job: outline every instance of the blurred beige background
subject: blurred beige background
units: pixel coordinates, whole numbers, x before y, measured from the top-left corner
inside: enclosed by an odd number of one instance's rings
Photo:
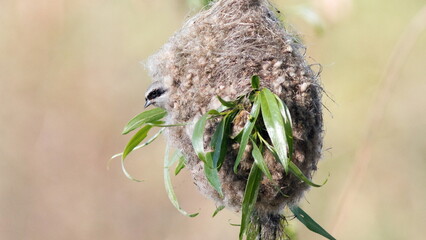
[[[105,167],[108,159],[123,148],[129,137],[120,135],[122,128],[130,118],[143,110],[143,94],[150,81],[140,62],[156,51],[181,25],[190,12],[185,0],[102,0],[1,0],[0,5],[0,239],[126,239],[130,240],[143,239],[237,239],[239,229],[230,225],[239,221],[239,215],[225,210],[213,219],[214,204],[199,195],[186,172],[173,179],[181,205],[190,212],[201,212],[194,220],[180,215],[170,203],[164,189],[162,172],[164,142],[160,141],[146,149],[132,154],[126,166],[135,177],[145,179],[143,183],[132,182],[123,175],[118,161],[113,161],[109,171]],[[323,66],[322,80],[325,88],[334,102],[324,95],[324,102],[331,112],[325,111],[325,133],[324,156],[315,179],[318,183],[330,175],[328,183],[320,189],[312,189],[301,202],[304,209],[322,225],[339,239],[425,239],[426,231],[426,78],[426,33],[419,30],[426,21],[416,16],[425,4],[424,0],[358,0],[331,0],[293,1],[275,0],[276,4],[292,27],[298,30],[304,39],[312,62],[320,62]],[[320,16],[324,29],[320,35],[313,24],[305,21],[307,17],[317,24],[316,15],[298,15],[301,4]],[[295,221],[290,221],[298,233],[298,239],[322,239]]]

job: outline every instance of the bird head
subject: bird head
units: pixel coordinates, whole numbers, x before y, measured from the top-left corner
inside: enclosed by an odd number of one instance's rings
[[[148,88],[145,94],[145,99],[146,103],[145,104],[145,108],[151,105],[162,108],[165,108],[166,105],[168,100],[168,87],[164,86],[163,82],[158,81],[154,81]]]

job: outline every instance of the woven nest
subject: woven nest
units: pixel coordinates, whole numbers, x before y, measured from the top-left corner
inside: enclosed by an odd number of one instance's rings
[[[242,161],[237,174],[233,172],[234,161],[238,150],[238,146],[229,147],[228,153],[219,174],[224,195],[224,199],[210,186],[204,175],[203,165],[194,152],[191,141],[194,124],[205,111],[218,108],[220,104],[215,96],[230,100],[250,91],[250,80],[253,75],[260,76],[262,87],[267,87],[284,101],[290,110],[293,122],[294,154],[292,160],[306,176],[311,177],[321,156],[322,140],[322,127],[321,88],[319,84],[318,74],[311,70],[304,57],[305,49],[292,34],[288,32],[277,18],[271,5],[265,0],[219,0],[187,21],[179,32],[174,34],[161,50],[150,58],[147,65],[154,80],[164,82],[169,88],[170,94],[166,108],[168,113],[167,122],[171,124],[187,122],[193,123],[183,127],[169,128],[167,132],[167,141],[173,146],[181,150],[188,160],[187,168],[191,171],[194,182],[202,193],[219,204],[236,211],[240,210],[248,175],[253,159],[247,154]],[[270,182],[266,177],[262,180],[255,211],[266,215],[279,213],[285,206],[296,203],[301,197],[308,186],[293,176],[285,174],[282,165],[266,152],[265,157],[275,183]],[[217,122],[212,121],[208,124],[205,136],[205,146],[207,147]]]

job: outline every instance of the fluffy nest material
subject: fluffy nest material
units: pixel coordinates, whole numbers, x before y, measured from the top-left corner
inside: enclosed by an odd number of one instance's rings
[[[192,133],[195,122],[208,110],[218,108],[220,104],[216,96],[231,100],[251,90],[250,80],[253,75],[260,76],[262,87],[266,87],[283,99],[290,111],[293,123],[294,150],[293,161],[303,172],[306,176],[311,177],[321,156],[322,140],[322,125],[321,88],[319,83],[318,74],[311,70],[304,57],[305,48],[294,35],[288,32],[277,18],[270,3],[265,0],[219,0],[187,21],[180,31],[174,34],[158,53],[149,58],[147,65],[154,80],[163,82],[169,88],[170,94],[166,109],[168,113],[168,123],[178,123],[189,122],[194,123],[183,127],[169,128],[167,134],[168,143],[181,150],[188,160],[187,167],[191,172],[195,183],[204,195],[214,200],[218,206],[222,205],[236,211],[240,210],[248,174],[253,160],[248,153],[244,158],[237,174],[233,172],[234,161],[238,150],[238,146],[229,147],[228,153],[219,174],[224,194],[222,199],[210,185],[204,176],[203,165],[194,152],[191,142]],[[285,206],[296,203],[301,197],[308,186],[293,176],[285,174],[282,165],[266,151],[265,158],[276,183],[271,183],[266,177],[262,180],[255,211],[262,217],[278,215]],[[217,122],[211,120],[205,134],[205,146],[207,147]]]

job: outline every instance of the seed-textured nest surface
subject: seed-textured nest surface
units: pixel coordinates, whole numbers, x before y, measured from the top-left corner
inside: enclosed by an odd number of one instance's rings
[[[194,124],[205,111],[218,108],[220,104],[216,96],[231,100],[251,90],[250,80],[253,75],[258,75],[261,80],[261,86],[266,87],[279,96],[287,105],[291,113],[293,125],[294,151],[292,160],[310,179],[321,155],[322,141],[321,89],[317,74],[311,70],[304,57],[305,49],[277,18],[271,5],[265,0],[220,0],[213,3],[210,8],[199,13],[187,21],[179,32],[174,34],[161,50],[149,59],[147,65],[154,80],[163,81],[170,91],[166,109],[168,113],[167,122],[171,124],[189,122],[189,125],[167,129],[167,141],[173,146],[181,150],[188,160],[187,167],[191,172],[195,183],[203,194],[215,201],[218,206],[222,205],[236,211],[240,210],[247,179],[253,160],[250,154],[244,156],[237,173],[232,172],[238,149],[237,143],[229,147],[227,155],[219,174],[224,195],[222,199],[210,185],[204,176],[203,165],[194,152],[191,141]],[[256,212],[266,215],[278,213],[286,206],[297,202],[309,186],[292,175],[285,173],[281,164],[275,160],[270,152],[265,152],[265,159],[272,174],[274,182],[269,181],[266,177],[262,180],[256,205]],[[210,121],[205,132],[205,146],[207,147],[218,121]],[[239,127],[235,122],[235,130]]]

